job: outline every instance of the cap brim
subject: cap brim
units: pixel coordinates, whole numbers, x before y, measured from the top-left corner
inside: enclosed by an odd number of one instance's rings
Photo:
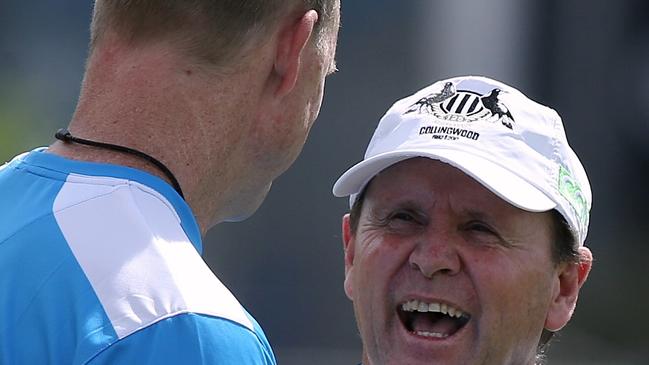
[[[459,169],[480,183],[495,194],[512,205],[524,210],[534,212],[542,212],[556,208],[556,203],[534,186],[509,170],[484,158],[463,151],[443,149],[429,149],[425,151],[417,150],[402,150],[383,153],[356,164],[343,174],[335,183],[333,189],[333,194],[338,197],[348,196],[358,194],[374,176],[395,163],[415,157],[426,157],[447,163]]]

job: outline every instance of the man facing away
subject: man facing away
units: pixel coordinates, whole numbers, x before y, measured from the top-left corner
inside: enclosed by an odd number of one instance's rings
[[[201,260],[201,237],[216,223],[243,219],[258,209],[273,180],[294,162],[319,111],[323,95],[325,76],[334,71],[340,0],[248,0],[134,1],[96,0],[93,17],[91,48],[78,105],[68,130],[57,132],[57,143],[16,157],[0,169],[0,346],[0,364],[274,364],[274,356],[261,328]]]
[[[458,77],[438,82],[395,103],[380,121],[363,160],[344,173],[333,187],[335,196],[350,196],[351,212],[343,217],[343,239],[345,255],[345,292],[352,301],[363,345],[363,365],[441,364],[446,365],[528,365],[542,360],[542,350],[553,334],[567,324],[574,311],[580,289],[589,273],[593,256],[585,245],[591,202],[591,190],[583,166],[568,144],[561,119],[555,111],[534,102],[512,87],[484,77]]]

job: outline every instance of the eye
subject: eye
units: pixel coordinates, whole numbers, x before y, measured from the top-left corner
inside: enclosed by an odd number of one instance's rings
[[[498,230],[483,221],[477,220],[469,222],[462,227],[463,231],[466,232],[465,238],[471,242],[477,244],[479,244],[491,247],[495,246],[512,247],[512,243],[502,237]]]
[[[370,211],[367,217],[368,224],[378,229],[383,229],[392,233],[407,234],[417,231],[426,226],[428,221],[426,214],[413,203],[403,204],[393,204],[382,206]]]
[[[391,215],[390,219],[393,220],[397,220],[401,221],[410,222],[415,221],[415,217],[411,214],[408,212],[404,212],[400,211],[395,213]]]
[[[385,217],[385,219],[382,219],[382,225],[387,228],[392,230],[401,231],[410,231],[414,229],[418,229],[425,224],[423,216],[414,211],[406,209],[400,209],[392,212]]]
[[[482,222],[478,221],[471,221],[466,225],[465,229],[476,232],[481,233],[486,233],[490,234],[497,235],[493,229],[488,225]]]

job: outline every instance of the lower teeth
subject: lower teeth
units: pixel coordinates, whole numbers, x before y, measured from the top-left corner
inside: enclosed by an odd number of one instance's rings
[[[423,331],[415,331],[415,334],[419,336],[425,337],[440,338],[446,338],[450,336],[447,334],[438,333],[434,333]]]

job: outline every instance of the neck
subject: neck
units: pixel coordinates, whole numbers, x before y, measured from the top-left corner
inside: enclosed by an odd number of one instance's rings
[[[67,129],[61,129],[55,133],[55,138],[65,143],[71,143],[103,149],[122,153],[137,157],[155,166],[164,176],[180,196],[184,199],[184,195],[180,186],[177,180],[171,171],[163,163],[151,156],[138,150],[123,146],[84,139],[74,136]]]
[[[238,129],[232,128],[229,119],[238,118],[237,111],[227,106],[239,106],[233,99],[242,98],[226,85],[220,85],[229,93],[221,92],[209,83],[214,82],[214,78],[207,80],[205,73],[169,53],[168,49],[152,46],[145,49],[125,51],[116,46],[97,49],[90,57],[81,95],[69,130],[76,137],[123,146],[140,151],[160,161],[175,175],[197,220],[203,236],[213,221],[227,215],[228,186],[236,185],[240,168],[245,163],[236,159],[236,148],[228,148],[227,142],[240,140],[245,127],[241,122]],[[146,171],[171,183],[168,177],[152,163],[137,156],[112,150],[57,141],[50,148],[50,152],[73,159],[122,165]],[[205,110],[206,105],[214,106],[214,110]]]

